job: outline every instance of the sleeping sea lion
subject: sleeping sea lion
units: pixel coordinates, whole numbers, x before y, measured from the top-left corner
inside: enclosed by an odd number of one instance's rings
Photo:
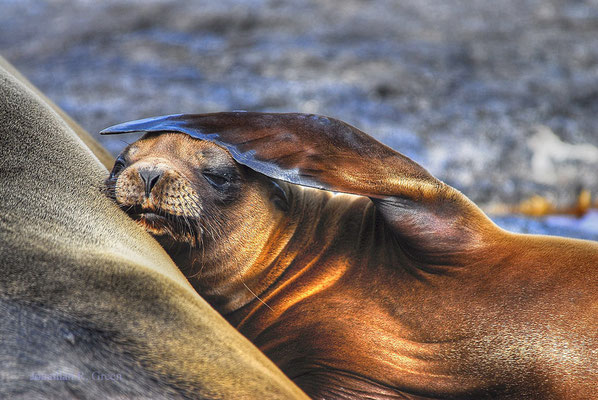
[[[106,152],[98,144],[95,158],[85,143],[85,131],[78,130],[22,78],[13,75],[0,58],[0,399],[32,400],[51,399],[285,399],[306,397],[270,360],[233,328],[197,294],[158,243],[101,193],[108,172],[98,159]]]
[[[103,134],[146,132],[145,136],[122,152],[107,182],[111,197],[139,223],[156,236],[197,290],[309,395],[316,399],[417,398],[587,399],[593,397],[598,384],[598,243],[554,237],[512,234],[497,227],[483,212],[460,192],[438,180],[413,161],[341,121],[316,115],[233,113],[174,115],[129,122],[103,130]]]

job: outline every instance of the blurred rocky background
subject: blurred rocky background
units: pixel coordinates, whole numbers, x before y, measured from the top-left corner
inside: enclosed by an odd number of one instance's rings
[[[457,0],[449,2],[438,0],[310,0],[182,1],[150,0],[122,1],[0,0],[0,53],[92,134],[107,126],[128,120],[171,113],[193,113],[240,109],[255,111],[320,113],[345,120],[416,160],[438,177],[456,187],[489,211],[512,207],[535,195],[561,208],[574,207],[582,190],[598,197],[598,0]],[[515,230],[598,239],[598,212],[590,212],[580,219],[560,216],[534,219],[512,216],[496,217],[498,224]],[[115,155],[133,138],[97,137]]]

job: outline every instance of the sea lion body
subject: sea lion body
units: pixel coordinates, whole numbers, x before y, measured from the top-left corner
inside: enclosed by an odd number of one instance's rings
[[[512,234],[499,229],[466,197],[431,176],[421,167],[356,130],[329,118],[288,114],[223,113],[193,116],[173,116],[135,122],[109,129],[108,133],[146,131],[151,133],[122,153],[129,159],[108,181],[121,208],[136,207],[145,201],[154,201],[144,213],[161,209],[163,191],[172,183],[157,181],[148,197],[138,169],[150,160],[163,162],[163,175],[175,171],[188,185],[205,211],[184,215],[196,220],[202,243],[178,240],[165,229],[156,235],[196,289],[312,398],[518,398],[590,399],[597,384],[598,356],[598,244],[586,241]],[[217,200],[218,188],[201,174],[213,162],[237,177],[227,183],[238,195],[228,203]],[[213,153],[199,161],[191,156],[211,147]],[[202,229],[203,224],[221,226],[216,235]],[[128,195],[141,196],[141,201],[125,202],[121,189]],[[356,194],[335,194],[297,184]]]

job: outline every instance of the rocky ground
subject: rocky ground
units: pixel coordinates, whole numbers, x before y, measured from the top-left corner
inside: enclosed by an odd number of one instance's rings
[[[262,111],[295,111],[325,114],[348,121],[419,162],[437,176],[466,193],[472,200],[487,206],[498,203],[515,204],[537,193],[560,205],[571,205],[582,187],[598,197],[598,0],[503,0],[497,3],[483,0],[408,0],[316,0],[178,1],[154,0],[120,1],[0,0],[0,52],[89,131],[95,132],[114,123],[160,114],[240,109]],[[560,234],[598,239],[598,217],[592,212],[581,220],[553,216],[539,221],[512,216],[496,219],[500,224],[513,230]],[[115,155],[125,144],[118,138],[99,138]]]

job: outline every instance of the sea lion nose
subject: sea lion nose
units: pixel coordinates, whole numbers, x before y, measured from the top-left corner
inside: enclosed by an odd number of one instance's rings
[[[145,185],[145,195],[149,199],[151,191],[163,174],[163,170],[154,168],[148,168],[146,169],[140,169],[138,172]]]

